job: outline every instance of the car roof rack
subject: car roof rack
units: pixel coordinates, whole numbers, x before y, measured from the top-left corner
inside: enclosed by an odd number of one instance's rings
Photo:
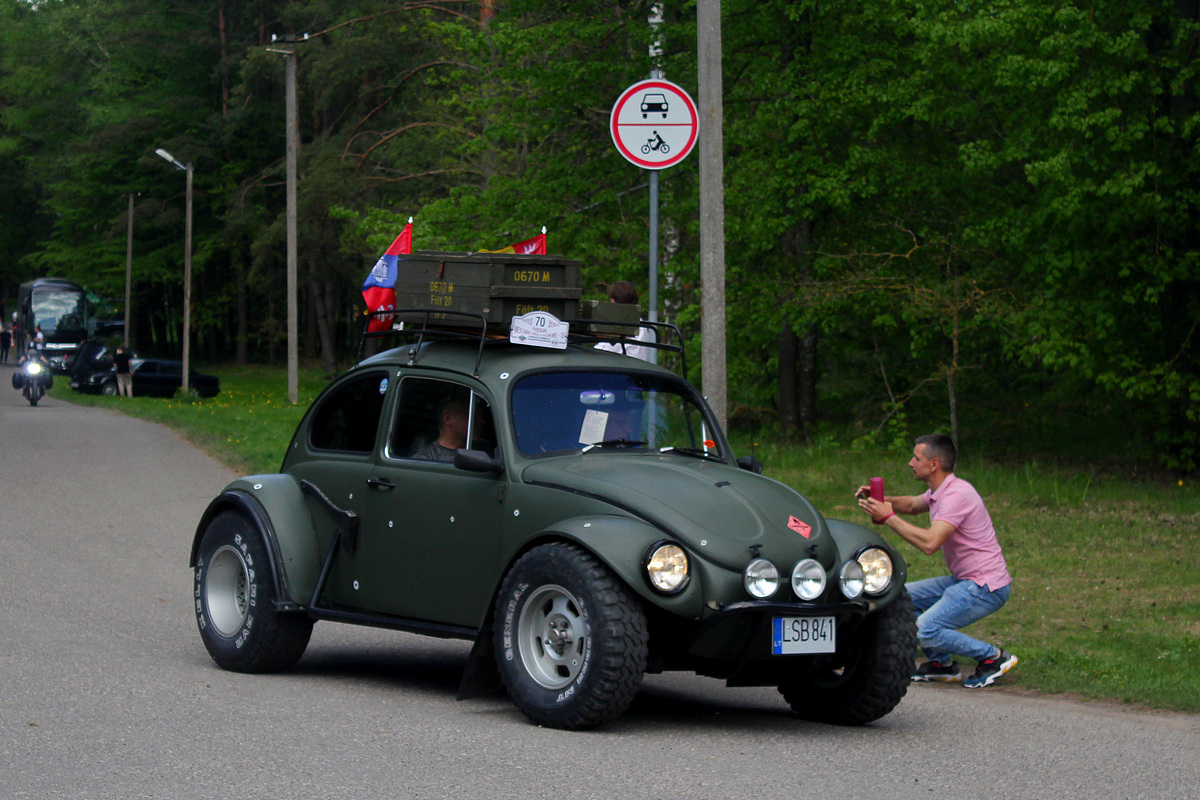
[[[675,324],[656,321],[642,320],[635,322],[608,320],[599,323],[594,319],[570,319],[564,320],[568,325],[579,324],[584,330],[568,333],[568,340],[579,344],[596,343],[608,343],[647,347],[655,350],[678,353],[680,357],[680,373],[687,376],[686,354],[682,332]],[[654,341],[643,341],[635,338],[642,328],[650,329],[654,334]],[[600,332],[585,329],[595,326],[623,329],[627,329],[629,333],[617,332]],[[673,333],[675,343],[669,340]]]
[[[373,339],[416,338],[416,346],[409,352],[409,366],[415,364],[422,344],[429,339],[451,339],[477,342],[476,362],[473,374],[478,377],[484,347],[487,342],[509,342],[508,325],[489,324],[487,317],[480,313],[427,308],[386,309],[369,313],[360,338],[356,363],[361,363],[367,341]],[[678,353],[681,361],[681,373],[687,375],[686,354],[681,331],[675,324],[644,320],[636,322],[574,318],[561,320],[569,326],[568,342],[577,344],[608,343],[647,347],[656,350]],[[390,318],[403,317],[403,326],[374,331],[369,330],[371,321],[377,318]],[[654,332],[654,341],[643,341],[635,338],[641,328],[648,328]],[[672,333],[676,342],[668,341]],[[616,330],[595,330],[599,328]]]

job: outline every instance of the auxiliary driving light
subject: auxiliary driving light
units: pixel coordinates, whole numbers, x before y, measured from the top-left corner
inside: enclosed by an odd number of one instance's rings
[[[763,599],[771,596],[777,591],[780,580],[780,573],[776,566],[766,559],[756,558],[749,563],[744,570],[743,583],[748,593],[757,598]]]

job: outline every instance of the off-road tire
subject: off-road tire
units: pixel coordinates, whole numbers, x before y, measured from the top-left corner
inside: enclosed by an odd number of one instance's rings
[[[641,685],[647,662],[648,636],[645,616],[637,597],[600,561],[576,545],[561,542],[539,546],[518,559],[505,578],[497,600],[494,621],[496,660],[503,685],[518,708],[532,721],[550,727],[574,730],[590,728],[612,721],[626,710]]]
[[[779,686],[779,690],[795,713],[808,720],[844,725],[862,725],[883,717],[896,707],[907,691],[917,653],[915,613],[909,595],[904,590],[888,606],[867,618],[845,643],[839,641],[840,653],[820,658],[812,670],[798,675]]]
[[[265,543],[257,528],[240,512],[228,510],[220,513],[209,523],[201,540],[194,572],[195,612],[200,633],[209,654],[218,665],[227,670],[251,673],[273,672],[294,666],[304,652],[312,632],[313,620],[302,613],[277,611]]]

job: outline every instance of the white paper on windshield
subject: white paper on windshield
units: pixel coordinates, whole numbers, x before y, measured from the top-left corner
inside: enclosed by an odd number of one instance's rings
[[[531,312],[521,316],[515,316],[511,319],[510,330],[510,342],[520,344],[559,349],[566,349],[567,343],[568,325],[547,312]]]
[[[585,413],[578,442],[583,445],[590,445],[604,440],[608,417],[608,412],[589,409]]]

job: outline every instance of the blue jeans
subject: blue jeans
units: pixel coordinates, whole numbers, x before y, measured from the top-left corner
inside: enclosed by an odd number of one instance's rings
[[[997,647],[965,635],[960,630],[1000,609],[1008,601],[1011,585],[992,591],[969,580],[958,580],[949,575],[907,583],[906,588],[910,595],[917,613],[918,640],[928,659],[944,663],[957,654],[979,661],[995,656]]]

